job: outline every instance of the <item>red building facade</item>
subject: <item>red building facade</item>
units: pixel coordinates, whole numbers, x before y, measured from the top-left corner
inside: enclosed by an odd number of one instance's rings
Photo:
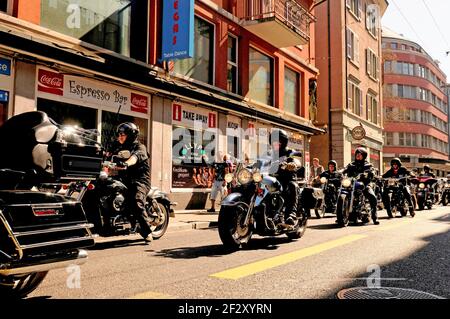
[[[389,165],[390,161],[393,157],[400,157],[407,168],[416,168],[420,169],[426,164],[430,165],[438,176],[443,177],[450,172],[448,148],[448,99],[445,92],[446,76],[440,68],[438,62],[434,60],[417,44],[385,28],[382,40],[384,68],[384,117],[385,121],[384,130],[384,165],[386,169]]]

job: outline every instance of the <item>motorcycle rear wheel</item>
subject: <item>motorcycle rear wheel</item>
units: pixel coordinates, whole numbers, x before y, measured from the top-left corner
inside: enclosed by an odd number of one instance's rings
[[[8,298],[12,299],[24,298],[38,287],[47,275],[48,271],[38,272],[22,275],[24,276],[17,276],[9,278],[7,277],[0,277],[0,299]]]
[[[301,238],[304,234],[306,230],[307,226],[307,222],[308,218],[307,218],[306,214],[302,214],[304,215],[300,218],[298,218],[297,223],[293,231],[290,231],[286,233],[287,237],[292,240]]]
[[[243,245],[247,244],[251,237],[253,232],[251,225],[251,223],[248,225],[242,225],[243,220],[246,216],[247,208],[244,204],[239,204],[235,206],[222,206],[219,213],[218,220],[218,229],[220,238],[224,246],[228,249],[234,250],[238,250]]]

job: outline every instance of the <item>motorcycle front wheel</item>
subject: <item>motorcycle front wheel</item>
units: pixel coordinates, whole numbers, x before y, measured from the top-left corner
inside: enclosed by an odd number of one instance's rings
[[[226,248],[234,250],[238,250],[243,244],[247,244],[251,237],[253,232],[252,228],[250,223],[246,225],[244,223],[247,211],[247,206],[244,204],[238,204],[235,206],[222,206],[219,213],[218,220],[218,229],[220,238],[222,242]]]
[[[345,197],[340,196],[338,199],[336,212],[338,225],[341,227],[345,227],[348,225],[349,219],[348,213],[349,209],[349,204],[347,198]]]
[[[21,276],[7,277],[0,277],[0,298],[3,299],[13,298],[15,299],[20,298],[24,298],[38,287],[47,275],[48,271],[38,272],[27,274]]]
[[[158,225],[155,226],[151,226],[152,233],[152,237],[156,240],[160,238],[164,235],[168,228],[169,220],[169,214],[167,209],[163,204],[158,202],[159,209],[161,210],[161,214],[160,219],[161,219]],[[152,205],[151,207],[150,205],[151,209],[153,209]]]

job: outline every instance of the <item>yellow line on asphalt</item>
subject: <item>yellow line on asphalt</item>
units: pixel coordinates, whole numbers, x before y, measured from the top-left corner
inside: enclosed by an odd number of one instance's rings
[[[147,292],[141,293],[133,296],[127,299],[173,299],[176,297],[156,292],[149,291]]]
[[[321,253],[322,252],[368,237],[367,235],[362,235],[356,234],[347,236],[334,240],[323,243],[296,251],[267,259],[230,269],[210,275],[212,277],[223,279],[229,279],[236,280],[245,277],[276,267],[293,262],[306,257]]]
[[[377,231],[389,230],[404,226],[411,224],[418,221],[420,219],[414,218],[412,218],[406,221],[402,221],[395,224],[383,226],[377,227],[372,230]]]

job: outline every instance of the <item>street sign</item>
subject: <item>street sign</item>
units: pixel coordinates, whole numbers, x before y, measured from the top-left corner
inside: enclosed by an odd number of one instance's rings
[[[360,123],[360,125],[353,128],[351,132],[352,138],[356,140],[361,140],[365,138],[366,134],[366,132],[362,125]]]

